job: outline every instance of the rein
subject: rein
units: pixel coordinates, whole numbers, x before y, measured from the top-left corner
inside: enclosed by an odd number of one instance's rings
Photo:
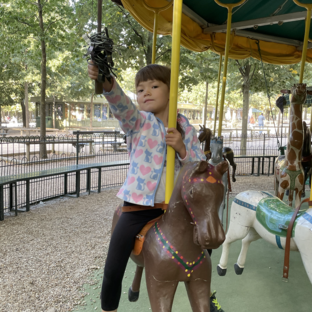
[[[312,154],[311,154],[308,156],[302,157],[301,163],[302,162],[307,162],[311,160],[312,158]]]
[[[302,204],[306,202],[309,202],[309,207],[312,202],[310,202],[310,198],[305,198],[296,209],[290,221],[288,226],[286,239],[285,252],[284,262],[283,273],[283,279],[287,281],[289,272],[289,265],[290,247],[290,241],[291,239],[293,226],[298,213],[300,209]]]

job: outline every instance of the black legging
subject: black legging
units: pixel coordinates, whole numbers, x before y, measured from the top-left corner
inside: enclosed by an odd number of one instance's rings
[[[122,285],[122,281],[129,257],[134,246],[135,236],[137,235],[147,222],[158,217],[163,214],[163,210],[159,209],[155,209],[151,210],[139,211],[122,213],[117,223],[111,238],[106,261],[102,286],[101,297],[101,306],[104,311],[112,311],[118,308],[121,294]],[[125,206],[130,204],[125,202]]]

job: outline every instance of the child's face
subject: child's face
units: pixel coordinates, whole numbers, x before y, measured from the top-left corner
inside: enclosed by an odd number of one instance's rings
[[[148,80],[140,83],[137,87],[137,100],[141,111],[151,112],[155,114],[163,113],[168,107],[169,101],[169,90],[168,86],[164,83],[160,81],[156,80]]]

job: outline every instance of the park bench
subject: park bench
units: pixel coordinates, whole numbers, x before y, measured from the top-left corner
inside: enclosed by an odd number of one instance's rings
[[[272,174],[274,174],[274,167],[275,159],[279,156],[275,155],[234,155],[234,159],[252,159],[251,174],[252,175],[260,176],[260,166],[262,163],[261,170],[261,174],[264,174],[264,160],[267,159],[268,159],[268,176],[270,175],[271,157],[272,159]],[[257,165],[257,172],[255,172],[255,159],[257,159],[258,160]]]
[[[82,170],[87,170],[87,191],[90,195],[91,189],[91,169],[98,169],[98,192],[101,192],[101,169],[105,168],[125,165],[129,165],[129,160],[124,161],[100,163],[86,164],[65,166],[63,167],[44,170],[15,175],[5,176],[0,177],[0,221],[4,221],[4,186],[9,184],[9,205],[10,211],[15,210],[15,214],[16,216],[18,211],[17,206],[17,182],[24,181],[26,182],[26,198],[25,211],[29,211],[30,207],[30,181],[36,179],[60,175],[64,175],[64,195],[69,195],[67,189],[68,173],[76,173],[76,191],[74,195],[79,198],[80,194],[80,174]],[[15,190],[13,195],[13,185]],[[13,209],[13,203],[15,203],[15,207]],[[15,200],[12,199],[14,195]],[[18,210],[22,212],[24,210]]]

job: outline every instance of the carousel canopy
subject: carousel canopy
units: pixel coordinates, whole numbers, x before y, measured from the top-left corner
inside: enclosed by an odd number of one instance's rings
[[[262,57],[265,62],[275,64],[291,64],[300,62],[305,28],[306,9],[298,6],[291,0],[247,0],[244,4],[233,9],[231,46],[229,56],[233,59],[242,59],[250,57],[260,59],[257,43],[259,39]],[[219,6],[214,0],[183,0],[182,32],[181,43],[184,47],[197,52],[201,52],[209,49],[219,54],[224,53],[227,16],[227,9]],[[141,25],[150,31],[153,31],[154,13],[146,8],[142,3],[143,0],[122,0],[123,5]],[[172,25],[172,6],[165,11],[159,12],[158,34],[171,35]],[[161,7],[168,4],[168,0],[145,0],[146,4],[152,7]],[[312,62],[312,43],[309,43],[306,62]],[[237,3],[239,0],[221,0],[222,3]],[[311,0],[300,0],[304,3],[311,3]]]

